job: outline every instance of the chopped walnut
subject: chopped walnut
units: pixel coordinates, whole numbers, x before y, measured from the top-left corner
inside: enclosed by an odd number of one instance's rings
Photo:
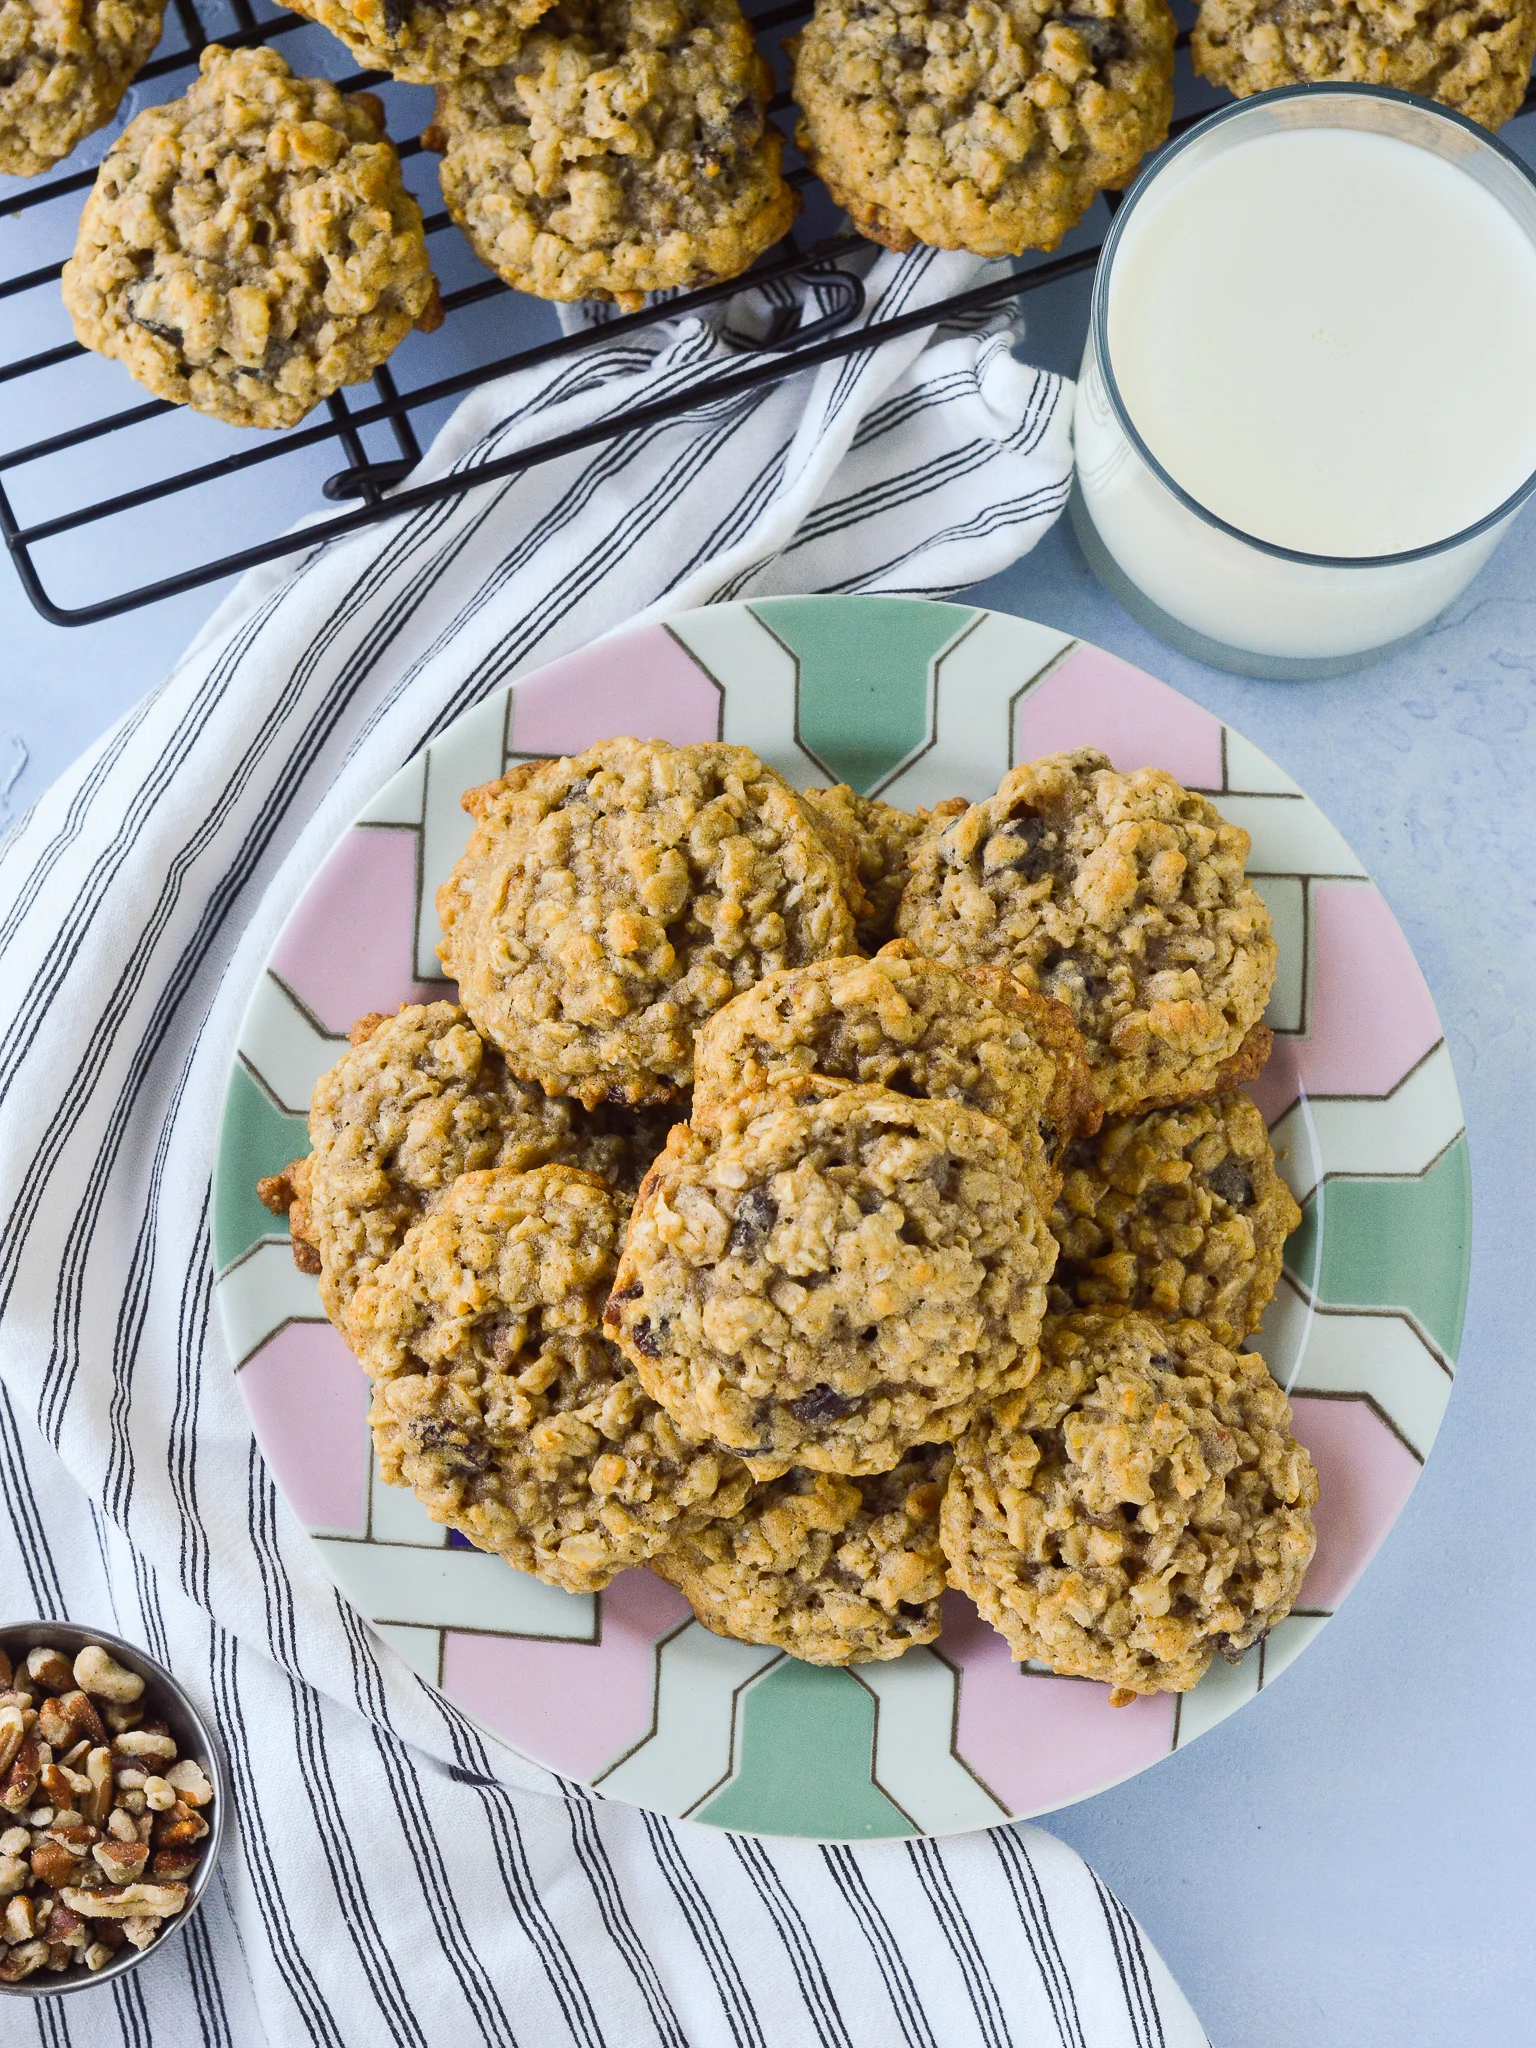
[[[46,1644],[32,1647],[18,1665],[0,1650],[0,1986],[20,1983],[37,1973],[99,1973],[120,1950],[146,1950],[185,1905],[201,1860],[214,1786],[196,1758],[178,1756],[176,1741],[146,1693],[144,1680],[95,1643],[73,1656]]]
[[[13,1813],[20,1813],[28,1808],[43,1768],[52,1761],[52,1748],[40,1741],[34,1730],[29,1730],[22,1735],[19,1745],[14,1750],[10,1766],[0,1783],[0,1806]]]
[[[8,1772],[20,1749],[27,1732],[23,1708],[17,1704],[0,1705],[0,1772]]]
[[[33,1940],[11,1948],[0,1962],[0,1983],[12,1984],[20,1982],[49,1963],[49,1947],[44,1940]]]
[[[19,1944],[33,1939],[38,1931],[34,1902],[28,1896],[16,1895],[7,1902],[0,1928],[6,1941],[13,1944]]]
[[[96,1747],[89,1751],[85,1761],[85,1775],[88,1785],[87,1794],[80,1800],[80,1810],[84,1818],[93,1825],[103,1821],[113,1802],[113,1779],[111,1753],[104,1747]]]
[[[126,1731],[115,1737],[113,1747],[118,1757],[146,1758],[157,1762],[174,1760],[177,1746],[171,1736],[141,1728]]]
[[[29,1651],[25,1661],[25,1670],[28,1679],[48,1693],[56,1694],[68,1691],[76,1683],[70,1661],[58,1650],[45,1647],[36,1647]]]
[[[214,1789],[201,1768],[194,1761],[187,1759],[178,1762],[164,1774],[164,1781],[183,1802],[195,1808],[211,1803]],[[146,1785],[146,1795],[150,1788]]]
[[[130,1823],[131,1839],[124,1840],[115,1836],[95,1845],[92,1853],[95,1861],[113,1883],[129,1883],[143,1873],[149,1857],[149,1845],[139,1841]]]
[[[144,1692],[144,1679],[120,1665],[101,1646],[89,1645],[79,1653],[74,1662],[73,1673],[76,1685],[84,1691],[108,1701],[129,1703],[138,1700]]]
[[[40,1735],[62,1751],[85,1739],[93,1745],[105,1745],[109,1739],[100,1712],[88,1694],[78,1689],[72,1689],[40,1705],[38,1725]]]
[[[151,1881],[106,1886],[100,1889],[70,1888],[61,1894],[68,1909],[90,1918],[124,1919],[149,1914],[165,1916],[178,1912],[186,1901],[186,1884]]]
[[[52,1838],[45,1838],[34,1847],[30,1860],[30,1869],[33,1878],[40,1884],[56,1886],[72,1882],[79,1874],[80,1865],[73,1850],[65,1844]]]

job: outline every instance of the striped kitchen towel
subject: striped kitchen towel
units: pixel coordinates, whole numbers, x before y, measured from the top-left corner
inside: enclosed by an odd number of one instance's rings
[[[236,1822],[207,1910],[127,1979],[39,2009],[0,1999],[0,2043],[295,2044],[483,2048],[799,2048],[1006,2048],[1195,2048],[1201,2030],[1131,1918],[1072,1853],[1033,1828],[851,1848],[735,1837],[595,1799],[500,1748],[416,1677],[340,1598],[262,1465],[211,1312],[210,1171],[237,1022],[272,939],[337,832],[398,765],[498,683],[635,619],[742,594],[815,589],[945,592],[996,571],[1033,543],[1061,508],[1069,480],[1068,385],[1015,359],[1016,330],[1003,317],[914,334],[735,398],[698,391],[684,414],[434,505],[246,580],[172,673],[46,795],[0,849],[0,1619],[64,1615],[136,1638],[173,1667],[225,1734]],[[589,351],[474,395],[424,466],[434,475],[697,385],[736,360],[726,324],[681,320],[642,335],[600,334]],[[926,252],[881,259],[869,278],[869,317],[918,310],[978,275],[971,259]]]

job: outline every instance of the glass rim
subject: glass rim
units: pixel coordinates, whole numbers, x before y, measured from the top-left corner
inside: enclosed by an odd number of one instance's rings
[[[1330,81],[1272,89],[1213,111],[1164,148],[1137,176],[1114,214],[1096,269],[1091,303],[1091,331],[1098,364],[1117,424],[1152,474],[1178,502],[1205,524],[1270,557],[1316,568],[1369,569],[1412,563],[1451,551],[1504,522],[1536,492],[1536,469],[1490,512],[1442,539],[1405,550],[1376,555],[1330,555],[1292,548],[1260,538],[1216,514],[1176,481],[1149,447],[1133,420],[1117,383],[1108,342],[1108,299],[1114,259],[1128,219],[1162,171],[1189,147],[1220,126],[1266,110],[1283,101],[1352,98],[1404,104],[1462,131],[1509,165],[1536,194],[1536,171],[1494,134],[1466,116],[1425,97],[1390,87],[1344,81]]]

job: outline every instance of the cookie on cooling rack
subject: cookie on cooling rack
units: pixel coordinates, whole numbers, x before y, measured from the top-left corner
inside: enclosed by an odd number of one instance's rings
[[[1022,1147],[1032,1184],[1047,1205],[1054,1199],[1060,1181],[1054,1163],[1062,1145],[1078,1131],[1080,1114],[1098,1122],[1080,1035],[1065,1008],[1024,989],[1000,969],[958,970],[921,957],[900,940],[872,958],[852,957],[772,973],[724,1006],[697,1034],[694,1105],[701,1113],[740,1094],[811,1074],[894,1089],[906,1095],[953,1100],[999,1121]]]
[[[1195,71],[1241,98],[1282,86],[1322,82],[1351,82],[1393,87],[1431,97],[1494,130],[1518,112],[1529,86],[1532,58],[1536,51],[1536,4],[1531,0],[1494,0],[1472,11],[1459,0],[1419,0],[1407,8],[1388,0],[1202,0],[1191,41]]]
[[[1278,961],[1267,907],[1244,877],[1249,836],[1162,770],[1115,771],[1104,754],[1087,747],[1015,767],[996,792],[918,843],[897,918],[900,930],[923,953],[958,965],[987,962],[1068,1005],[1083,1035],[1097,1093],[1106,1113],[1194,1097],[1237,1081],[1268,1051],[1268,1033],[1259,1027]]]
[[[1292,1432],[1289,1404],[1260,1357],[1228,1351],[1195,1321],[1168,1323],[1140,1315],[1080,1314],[1045,1321],[1040,1376],[959,1440],[941,1514],[941,1534],[953,1581],[1005,1637],[1017,1661],[1043,1660],[1056,1673],[1106,1681],[1115,1705],[1147,1692],[1189,1690],[1219,1651],[1233,1661],[1291,1611],[1315,1546],[1316,1470]]]
[[[68,155],[83,138],[110,122],[131,82],[160,40],[164,0],[25,0],[5,0],[0,9],[0,174],[37,175]]]
[[[516,57],[528,27],[547,11],[551,0],[476,0],[474,5],[444,4],[444,0],[294,0],[294,10],[333,32],[363,67],[387,71],[400,81],[428,84],[451,80],[474,68],[501,65]]]
[[[468,72],[439,89],[428,145],[442,151],[441,182],[448,209],[483,262],[517,289],[551,300],[608,299],[633,312],[650,292],[733,278],[787,231],[799,204],[780,174],[781,139],[766,117],[773,81],[734,0],[562,0],[524,38],[515,57],[497,69]]]
[[[1035,1345],[1055,1250],[1021,1150],[997,1122],[951,1100],[916,1100],[885,1089],[809,1077],[731,1100],[674,1129],[640,1191],[605,1320],[647,1388],[692,1438],[716,1440],[769,1480],[795,1465],[858,1476],[890,1469],[913,1445],[952,1438],[988,1399],[1026,1383],[1037,1367]]]
[[[1108,1119],[1095,1135],[1077,1139],[1070,1147],[1052,1225],[1060,1250],[1050,1292],[1053,1309],[1130,1307],[1166,1317],[1198,1319],[1218,1341],[1234,1348],[1257,1328],[1279,1282],[1285,1238],[1300,1225],[1301,1213],[1277,1170],[1263,1117],[1248,1096],[1227,1092],[1179,1106]]]
[[[202,53],[199,76],[184,97],[140,112],[105,157],[82,215],[75,252],[63,271],[63,297],[81,344],[118,360],[154,394],[238,426],[289,427],[342,385],[365,380],[414,325],[434,326],[442,315],[417,203],[405,189],[378,101],[367,94],[344,96],[328,81],[294,77],[277,52],[263,48],[228,51],[214,44]]]
[[[1101,190],[1124,187],[1147,151],[1164,141],[1172,113],[1175,23],[1164,0],[1122,0],[1119,6],[1077,7],[1052,0],[1026,10],[982,0],[958,8],[940,0],[820,0],[795,49],[793,92],[803,116],[798,136],[814,170],[864,233],[895,250],[922,243],[995,257],[1055,247]]]
[[[797,1469],[757,1489],[737,1516],[715,1520],[674,1540],[651,1560],[653,1570],[683,1591],[700,1622],[717,1634],[780,1648],[804,1662],[834,1666],[895,1658],[938,1635],[946,1566],[938,1538],[938,1513],[952,1455],[946,1446],[924,1446],[906,1454],[890,1472],[855,1478]]]
[[[370,1419],[384,1479],[411,1487],[431,1515],[522,1569],[572,1591],[591,1591],[717,1514],[738,1513],[751,1489],[745,1470],[718,1450],[689,1443],[643,1390],[600,1326],[624,1228],[624,1209],[596,1177],[558,1165],[528,1171],[494,1170],[464,1174],[353,1297],[347,1319],[352,1345],[375,1383]]]
[[[851,952],[857,887],[849,848],[830,837],[786,782],[744,747],[614,739],[573,757],[524,765],[463,799],[477,823],[465,853],[438,894],[442,961],[481,1031],[500,1045],[513,1072],[589,1104],[666,1102],[692,1085],[695,1030],[731,997],[777,968]]]
[[[287,1213],[296,1261],[318,1274],[322,1305],[339,1327],[357,1287],[395,1252],[409,1227],[464,1173],[496,1167],[523,1170],[554,1162],[596,1173],[630,1207],[646,1170],[663,1144],[676,1112],[587,1110],[513,1077],[499,1051],[481,1038],[460,1006],[447,1001],[403,1007],[394,1017],[370,1015],[353,1027],[350,1050],[315,1084],[308,1120],[312,1152],[257,1186],[261,1199],[276,1213]]]

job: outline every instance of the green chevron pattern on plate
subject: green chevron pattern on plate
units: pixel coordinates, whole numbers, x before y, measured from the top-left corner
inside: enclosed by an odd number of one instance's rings
[[[231,1072],[219,1142],[220,1170],[214,1182],[213,1235],[216,1265],[221,1269],[265,1236],[282,1234],[277,1220],[259,1201],[254,1190],[258,1179],[275,1173],[308,1148],[305,1118],[285,1112],[247,1068],[238,1063]]]
[[[722,1827],[775,1834],[863,1839],[915,1834],[919,1831],[873,1780],[877,1700],[850,1671],[822,1671],[784,1658],[744,1693],[740,1709],[742,1765],[727,1787],[697,1809],[694,1817]]]
[[[931,742],[937,659],[978,615],[948,606],[931,606],[915,621],[907,600],[871,598],[855,610],[838,598],[761,600],[752,607],[755,616],[784,643],[796,661],[796,736],[806,752],[823,765],[829,780],[847,782],[862,793],[872,793]]]
[[[1338,1307],[1370,1308],[1392,1305],[1408,1313],[1443,1353],[1454,1354],[1460,1335],[1466,1300],[1465,1223],[1470,1204],[1470,1169],[1465,1137],[1456,1139],[1421,1175],[1387,1177],[1341,1176],[1328,1179],[1306,1200],[1301,1227],[1288,1242],[1286,1265],[1319,1302]]]

